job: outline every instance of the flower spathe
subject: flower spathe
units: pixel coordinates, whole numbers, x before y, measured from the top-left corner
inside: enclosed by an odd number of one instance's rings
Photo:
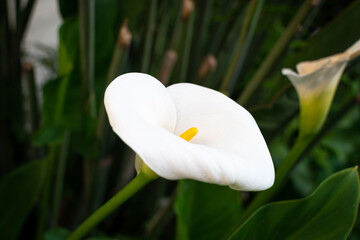
[[[288,77],[294,86],[300,99],[300,134],[305,136],[314,134],[320,129],[324,122],[329,111],[331,103],[335,93],[338,84],[348,61],[354,58],[360,54],[360,39],[354,44],[342,53],[323,58],[318,60],[302,62],[296,65],[298,73],[296,73],[290,69],[282,69],[282,73]]]
[[[151,170],[161,177],[172,180],[185,179],[192,179],[222,185],[227,185],[234,189],[252,191],[263,190],[271,187],[274,181],[274,168],[269,151],[261,133],[253,117],[242,107],[221,93],[207,88],[187,83],[179,83],[166,88],[156,79],[146,74],[138,73],[129,73],[117,77],[107,88],[105,94],[105,105],[111,126],[115,132],[126,144],[130,146]],[[195,126],[198,132],[189,143],[178,136],[182,133]]]

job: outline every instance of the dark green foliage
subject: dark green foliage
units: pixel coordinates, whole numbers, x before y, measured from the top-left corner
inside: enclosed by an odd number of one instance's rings
[[[27,218],[39,196],[39,193],[44,182],[44,177],[45,173],[44,168],[44,161],[33,161],[10,173],[2,178],[0,182],[0,235],[0,239],[9,239],[7,240],[17,239],[23,224]]]
[[[289,239],[325,239],[346,239],[350,232],[355,220],[357,212],[360,193],[359,178],[356,167],[338,172],[327,179],[308,197],[304,199],[272,203],[263,207],[253,214],[230,238],[231,240],[242,239],[272,239],[276,240]]]
[[[28,72],[22,69],[23,55],[21,51],[22,39],[34,1],[30,0],[20,6],[20,1],[15,1],[15,16],[19,23],[13,30],[9,23],[9,1],[1,1],[0,7],[0,178],[0,239],[15,239],[21,235],[33,240],[38,226],[44,226],[37,237],[52,240],[64,239],[81,221],[129,182],[135,174],[132,153],[111,130],[106,118],[101,119],[104,91],[112,75],[109,71],[115,53],[121,53],[114,74],[140,71],[145,60],[149,74],[158,77],[166,53],[173,49],[178,57],[168,79],[169,84],[181,81],[196,83],[219,90],[232,62],[234,52],[242,31],[249,3],[255,1],[194,0],[195,10],[190,22],[181,21],[181,1],[142,1],[94,0],[95,14],[86,19],[94,21],[95,40],[83,35],[79,11],[83,9],[82,1],[58,0],[63,22],[58,32],[59,46],[57,51],[57,72],[41,87],[39,129],[28,129],[31,113],[25,80]],[[184,179],[177,184],[162,180],[151,184],[119,209],[89,235],[90,239],[222,239],[231,235],[257,193],[241,193],[228,188]],[[267,142],[276,167],[284,160],[297,138],[299,107],[297,93],[280,71],[284,67],[294,68],[298,62],[320,58],[343,51],[360,38],[360,2],[356,0],[324,0],[318,5],[310,8],[277,59],[270,63],[270,69],[245,105],[257,122]],[[232,238],[253,239],[316,239],[314,235],[307,235],[315,229],[323,238],[330,239],[337,234],[336,239],[345,239],[351,229],[358,204],[358,181],[354,168],[332,175],[310,196],[301,200],[272,203],[257,211]],[[359,164],[360,134],[359,121],[360,66],[358,58],[350,62],[340,82],[326,124],[304,152],[297,166],[290,172],[283,189],[270,201],[297,199],[307,196],[328,176],[343,169]],[[239,76],[232,79],[231,99],[238,99],[284,32],[304,1],[264,1],[257,20],[252,16],[249,24],[254,26],[252,34],[244,32],[251,41],[240,49],[244,61],[238,65]],[[81,46],[94,40],[94,46],[83,56],[94,56],[92,74],[93,92],[89,91],[88,80],[82,71],[82,63],[90,59],[82,59]],[[217,61],[217,68],[202,77],[198,77],[198,71],[206,54],[213,54]],[[119,46],[118,31],[126,18],[132,39],[130,46]],[[358,220],[349,239],[357,239],[360,235]],[[47,156],[48,166],[39,160]],[[94,104],[96,115],[91,111]],[[37,220],[41,214],[44,220]],[[44,174],[48,182],[44,184]]]
[[[241,208],[242,202],[240,193],[227,187],[203,183],[190,180],[182,180],[178,186],[178,197],[174,206],[177,217],[177,239],[184,239],[214,240],[223,238],[235,225],[241,214]]]

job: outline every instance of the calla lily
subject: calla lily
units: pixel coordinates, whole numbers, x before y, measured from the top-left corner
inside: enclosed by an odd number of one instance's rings
[[[338,84],[348,61],[354,58],[360,54],[360,39],[343,53],[334,55],[314,61],[308,61],[297,64],[298,73],[296,73],[290,69],[282,69],[282,73],[288,77],[294,86],[300,99],[300,132],[303,136],[315,134],[322,126],[327,116]]]
[[[161,177],[172,180],[189,179],[229,186],[234,189],[253,191],[266,189],[272,186],[274,179],[274,168],[269,151],[262,135],[254,119],[245,109],[223,94],[211,89],[188,83],[179,83],[166,88],[155,78],[146,74],[138,73],[129,73],[117,77],[107,88],[105,94],[105,105],[111,126],[117,135],[136,152],[146,166]],[[184,141],[192,139],[191,142]]]

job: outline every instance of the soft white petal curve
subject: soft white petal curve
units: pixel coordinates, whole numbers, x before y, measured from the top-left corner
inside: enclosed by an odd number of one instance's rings
[[[162,177],[175,180],[188,178],[206,182],[229,186],[239,190],[263,190],[271,186],[274,180],[274,171],[272,161],[264,140],[254,120],[248,112],[225,96],[215,91],[193,85],[183,84],[189,86],[191,91],[177,92],[182,83],[166,89],[158,80],[147,75],[138,73],[123,75],[114,80],[109,86],[105,94],[105,104],[111,125],[120,138],[134,150],[153,171]],[[177,111],[176,107],[184,109],[177,101],[183,99],[186,106],[193,106],[195,110],[207,103],[211,106],[203,117],[196,116],[192,110],[190,115],[184,115],[182,110]],[[199,131],[198,135],[189,143],[178,136],[186,125],[198,127]],[[224,122],[218,122],[218,133],[209,130],[206,141],[202,140],[206,131],[215,122],[208,119],[209,113],[216,122],[224,118],[215,118],[218,114],[223,115],[224,111],[229,113]],[[209,94],[206,98],[201,98],[202,93]],[[175,128],[176,120],[180,124]],[[183,115],[177,118],[178,112]],[[187,95],[191,92],[195,97]],[[213,103],[218,103],[215,108]],[[230,126],[233,130],[229,132]],[[187,120],[190,124],[185,124]],[[202,124],[198,124],[200,120]]]
[[[145,121],[160,126],[168,131],[173,132],[176,122],[176,109],[166,88],[155,78],[149,75],[141,73],[128,73],[120,76],[113,80],[106,89],[104,99],[105,107],[112,127],[116,127],[122,123],[131,123],[133,117],[139,117]],[[130,128],[134,126],[127,125],[119,127]]]
[[[164,129],[169,132],[173,132],[176,124],[176,111],[175,106],[166,88],[156,79],[149,75],[141,73],[127,73],[118,77],[111,82],[105,91],[104,102],[110,124],[120,138],[131,147],[132,147],[128,142],[134,138],[137,139],[147,134],[147,132],[142,131],[137,125],[139,121],[148,123]]]
[[[345,61],[341,61],[331,64],[329,61],[320,68],[315,71],[308,74],[302,75],[296,73],[290,69],[282,69],[282,74],[288,77],[292,83],[295,87],[299,95],[320,94],[326,90],[324,89],[334,89],[335,91],[337,85],[344,70],[347,64],[347,60],[343,60]]]
[[[173,175],[168,177],[175,178],[192,178],[207,182],[211,182],[229,186],[239,190],[263,190],[272,186],[274,179],[274,169],[270,153],[263,137],[255,121],[249,112],[232,100],[223,94],[214,90],[188,83],[181,83],[167,87],[173,99],[177,110],[177,122],[174,134],[179,135],[190,127],[198,127],[198,134],[193,138],[187,151],[193,155],[192,159],[187,159],[182,162],[182,167],[174,168]],[[204,171],[199,177],[198,171]],[[204,151],[207,154],[200,154]],[[194,164],[198,168],[193,168]]]

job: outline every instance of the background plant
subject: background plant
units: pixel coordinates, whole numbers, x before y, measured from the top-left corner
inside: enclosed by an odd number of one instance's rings
[[[32,64],[22,61],[21,43],[34,2],[30,0],[25,5],[16,0],[16,25],[11,27],[8,21],[9,9],[7,1],[0,2],[1,52],[1,101],[0,112],[1,140],[0,229],[5,229],[0,238],[10,239],[35,237],[48,239],[63,238],[85,218],[130,181],[135,174],[133,153],[111,131],[105,116],[102,99],[105,87],[117,75],[131,71],[146,72],[156,77],[166,85],[184,81],[196,83],[222,91],[248,109],[256,119],[269,146],[276,168],[285,159],[298,135],[298,114],[299,106],[296,92],[279,70],[283,67],[293,68],[299,61],[316,59],[343,51],[360,38],[360,32],[356,23],[360,21],[360,1],[266,1],[262,0],[242,1],[194,1],[192,10],[188,2],[156,0],[146,1],[75,1],[59,0],[59,6],[64,21],[59,31],[59,42],[56,77],[48,81],[42,88],[42,103],[36,88]],[[116,211],[91,234],[95,237],[169,239],[219,239],[229,237],[254,211],[247,210],[257,193],[239,193],[228,188],[186,180],[177,183],[160,179],[145,188]],[[272,197],[270,201],[295,199],[307,196],[327,177],[338,171],[358,164],[360,143],[359,104],[360,65],[358,57],[349,64],[342,78],[325,125],[299,154],[301,160],[290,173],[284,186]],[[358,184],[353,170],[339,176],[347,176],[354,181],[347,185],[355,194]],[[360,238],[358,221],[349,238]],[[336,199],[334,207],[344,204],[341,199]],[[346,233],[352,226],[352,222],[344,226]],[[276,219],[279,212],[271,216]],[[331,185],[327,189],[336,189]]]

